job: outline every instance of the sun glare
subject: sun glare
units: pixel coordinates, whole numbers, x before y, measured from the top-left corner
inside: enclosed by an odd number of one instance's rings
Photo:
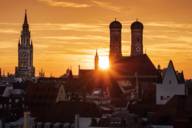
[[[102,56],[100,57],[99,58],[99,68],[105,70],[109,68],[109,58],[106,56]]]

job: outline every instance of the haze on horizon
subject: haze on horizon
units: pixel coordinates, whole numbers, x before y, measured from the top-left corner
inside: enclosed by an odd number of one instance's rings
[[[97,48],[99,55],[104,57],[108,55],[109,47],[109,30],[108,25],[116,18],[122,23],[123,27],[122,31],[123,55],[130,55],[130,24],[138,18],[144,25],[144,49],[156,66],[160,64],[162,68],[167,66],[170,59],[172,59],[176,69],[180,71],[183,70],[186,78],[192,78],[192,72],[192,15],[191,0],[128,0],[119,0],[117,3],[116,0],[37,0],[0,0],[0,51],[0,67],[6,72],[14,73],[17,62],[17,58],[18,42],[20,35],[21,28],[23,23],[25,9],[27,9],[28,19],[30,27],[32,40],[34,45],[34,65],[36,69],[37,76],[42,67],[48,77],[51,73],[54,76],[59,76],[65,73],[65,72],[68,67],[72,67],[76,74],[79,64],[83,68],[94,68],[94,56]]]

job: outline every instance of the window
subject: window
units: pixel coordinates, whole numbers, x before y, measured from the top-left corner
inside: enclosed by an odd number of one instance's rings
[[[137,42],[140,42],[140,38],[137,38]]]
[[[160,99],[163,100],[163,96],[161,96]]]
[[[19,101],[19,99],[15,99],[15,103],[18,103]]]

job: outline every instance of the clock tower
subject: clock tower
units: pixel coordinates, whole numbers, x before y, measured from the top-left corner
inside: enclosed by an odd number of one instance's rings
[[[16,77],[19,77],[25,79],[30,79],[34,77],[35,72],[35,68],[33,66],[33,44],[30,37],[29,25],[28,23],[27,14],[25,10],[25,13],[24,22],[22,27],[21,36],[18,43],[18,67],[16,67],[15,72]]]
[[[138,21],[134,21],[136,22],[132,23],[131,28],[131,56],[138,56],[143,54],[143,28],[144,28],[142,23]]]
[[[121,58],[122,57],[121,48],[121,34],[122,24],[118,21],[115,19],[115,21],[114,21],[109,25],[110,33],[110,50],[109,57],[110,63],[115,61]]]

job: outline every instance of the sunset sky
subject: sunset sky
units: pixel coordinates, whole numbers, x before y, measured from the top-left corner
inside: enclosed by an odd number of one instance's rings
[[[123,54],[128,56],[130,53],[130,24],[138,18],[144,25],[144,49],[155,65],[156,67],[159,63],[162,68],[167,66],[169,60],[172,59],[177,70],[182,71],[183,69],[186,78],[192,78],[192,0],[0,0],[0,67],[6,72],[14,73],[17,62],[17,46],[20,35],[21,28],[23,23],[25,9],[27,9],[28,19],[30,25],[31,35],[34,46],[34,65],[36,69],[37,76],[42,67],[48,77],[51,75],[58,76],[63,75],[68,67],[71,67],[76,75],[79,64],[83,68],[93,68],[94,64],[93,62],[96,49],[97,49],[100,56],[105,57],[108,55],[109,47],[109,31],[108,26],[116,17],[123,25],[122,34]]]

